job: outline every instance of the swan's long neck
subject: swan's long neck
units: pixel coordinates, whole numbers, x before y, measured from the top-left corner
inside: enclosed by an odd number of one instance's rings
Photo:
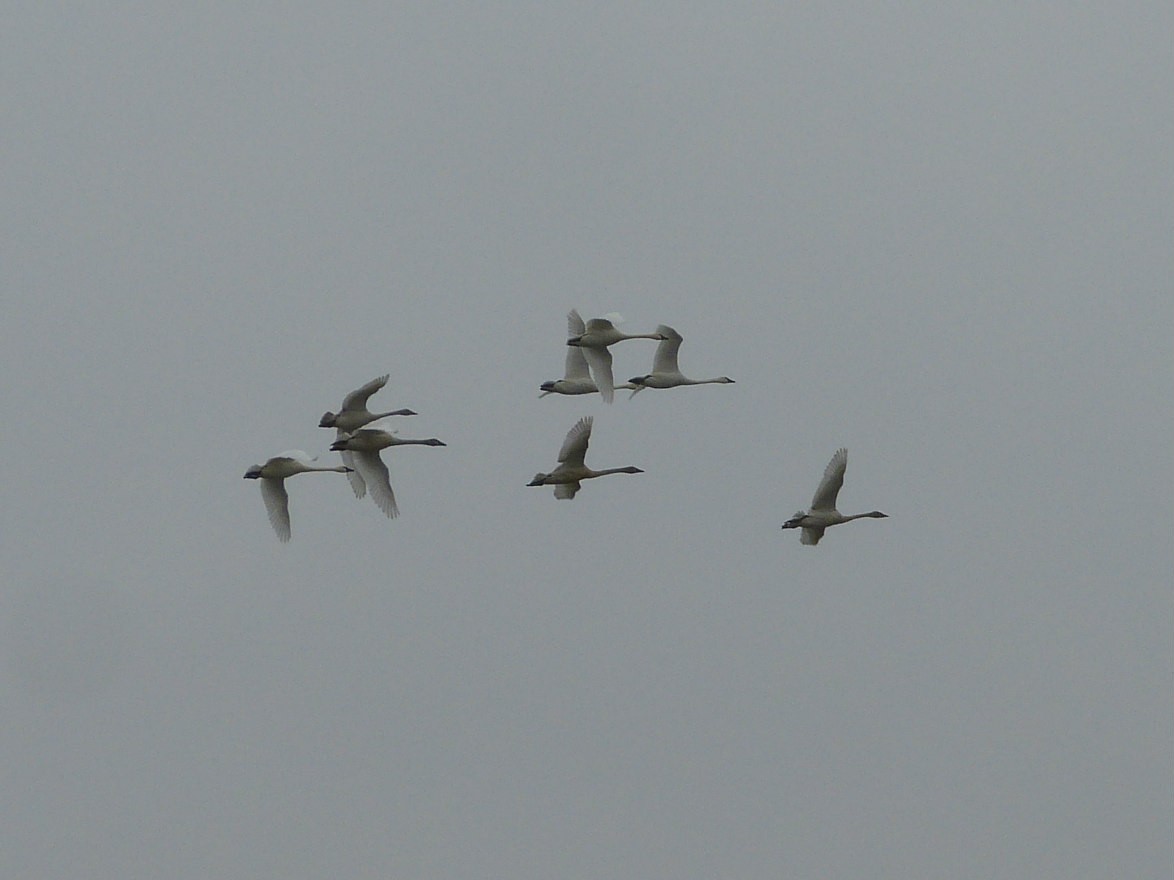
[[[867,512],[843,516],[842,522],[846,522],[862,518],[878,518],[886,516],[878,511],[870,511],[872,512]]]
[[[729,380],[725,377],[717,377],[701,380],[696,380],[686,379],[682,384],[692,385],[709,384],[728,384]]]
[[[599,470],[595,470],[591,472],[590,477],[596,477],[619,473],[636,473],[641,472],[637,469],[634,469],[630,467],[618,467]]]

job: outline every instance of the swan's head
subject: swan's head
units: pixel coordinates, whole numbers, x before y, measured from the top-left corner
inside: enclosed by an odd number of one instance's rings
[[[438,446],[446,446],[447,444],[435,438],[432,438],[421,441],[421,445]]]
[[[628,466],[620,469],[619,472],[630,474],[645,473],[642,469],[632,466]]]
[[[544,381],[540,386],[540,390],[544,392],[551,393],[555,391],[556,380]]]
[[[349,449],[348,442],[349,444],[350,436],[338,438],[331,444],[330,449],[332,451],[343,451]]]
[[[734,380],[731,378],[723,376],[717,380],[718,383],[727,384],[734,384]]]
[[[319,426],[324,428],[335,427],[337,416],[334,412],[327,411],[321,418]]]
[[[526,485],[532,487],[545,485],[545,481],[549,474],[539,472],[536,474],[534,478]]]
[[[787,529],[800,528],[802,525],[802,519],[806,516],[806,512],[801,510],[797,512],[794,516],[781,526],[782,529]]]
[[[882,512],[875,510],[864,515],[873,518],[886,518],[889,516]]]
[[[576,336],[568,339],[566,344],[569,346],[574,346],[578,347],[582,345],[581,344],[582,336]]]
[[[643,387],[646,381],[650,377],[647,375],[639,376],[633,377],[628,380],[632,385],[636,386]]]
[[[257,464],[250,467],[243,476],[246,479],[259,479],[262,475],[262,465]]]

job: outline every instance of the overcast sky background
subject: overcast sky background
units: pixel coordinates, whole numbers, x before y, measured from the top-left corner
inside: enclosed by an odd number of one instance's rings
[[[1160,878],[1174,866],[1172,551],[1173,8],[1168,4],[433,4],[16,3],[0,35],[3,111],[0,367],[5,378],[0,641],[0,876],[17,878],[911,878]],[[291,479],[292,543],[278,543],[246,467],[291,447],[333,458],[317,419],[349,390],[387,371],[392,379],[371,403],[417,410],[399,431],[450,445],[387,452],[402,515],[391,522],[330,473]],[[668,323],[683,333],[682,370],[738,384],[617,395],[617,401],[537,396],[539,382],[561,376],[568,308],[587,317],[620,310],[631,333]],[[588,463],[647,471],[588,483],[572,503],[526,486],[582,415],[596,416]],[[840,509],[891,514],[832,529],[815,549],[778,526],[809,499],[837,446],[851,449]],[[635,340],[614,348],[617,381],[648,370],[655,343]]]

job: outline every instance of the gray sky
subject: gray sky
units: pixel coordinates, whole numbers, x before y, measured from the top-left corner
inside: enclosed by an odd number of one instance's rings
[[[4,124],[0,337],[6,414],[0,615],[1,876],[49,878],[987,878],[1164,878],[1174,866],[1171,399],[1174,13],[1169,6],[798,4],[304,4],[17,4],[0,34]],[[386,371],[393,377],[375,401],[420,412],[396,427],[450,445],[388,452],[402,515],[391,522],[331,474],[291,480],[292,543],[277,542],[245,467],[293,446],[332,457],[317,418],[348,390]],[[634,399],[536,398],[539,382],[561,375],[569,307],[591,316],[618,309],[634,333],[668,322],[683,334],[682,369],[738,384],[646,392]],[[811,549],[778,525],[806,503],[836,446],[852,450],[841,509],[887,511],[891,519],[842,525]],[[524,484],[552,464],[566,430],[585,413],[596,415],[589,464],[642,466],[647,473],[589,483],[571,504]],[[617,379],[648,371],[653,342],[615,348]]]

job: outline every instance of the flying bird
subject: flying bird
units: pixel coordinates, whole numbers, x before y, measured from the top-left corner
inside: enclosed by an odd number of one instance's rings
[[[843,484],[847,461],[847,449],[839,448],[827,466],[822,479],[807,512],[800,511],[782,525],[782,529],[801,528],[801,545],[817,545],[827,527],[862,518],[886,518],[887,514],[875,510],[870,512],[850,515],[841,514],[836,508],[837,496]]]
[[[655,351],[651,373],[641,376],[634,377],[628,381],[634,388],[630,397],[634,397],[642,388],[671,388],[685,385],[716,384],[730,384],[735,381],[725,376],[701,380],[689,379],[682,374],[678,366],[678,352],[683,340],[682,336],[671,327],[661,324],[656,329],[662,338]]]
[[[590,374],[583,348],[569,344],[567,351],[563,379],[542,382],[540,398],[552,393],[567,395],[579,395],[596,393],[598,389]],[[577,310],[573,309],[567,315],[568,337],[581,337],[585,332],[584,322]],[[619,388],[631,389],[636,386],[626,383]]]
[[[399,415],[409,416],[417,414],[409,409],[401,409],[380,413],[373,413],[368,410],[367,403],[372,394],[384,387],[390,375],[385,374],[346,395],[339,413],[327,411],[320,420],[319,427],[332,428],[351,433],[374,421],[388,416]]]
[[[567,341],[567,345],[578,347],[582,350],[590,369],[590,373],[604,403],[611,403],[614,398],[614,383],[612,369],[612,358],[607,346],[629,339],[644,339],[664,340],[660,333],[642,334],[626,334],[616,329],[611,319],[605,318],[592,318],[586,322],[584,332],[572,335]]]
[[[554,496],[559,499],[573,499],[580,486],[582,480],[618,473],[636,474],[644,472],[640,469],[632,466],[599,470],[593,470],[585,465],[584,460],[590,437],[593,421],[590,415],[579,420],[568,433],[558,455],[558,466],[551,473],[537,473],[528,486],[554,485]]]
[[[381,429],[363,428],[352,434],[341,434],[331,446],[331,450],[340,452],[344,457],[348,457],[366,485],[370,488],[371,499],[388,518],[395,518],[399,512],[390,482],[389,469],[380,456],[380,451],[393,446],[412,445],[445,446],[443,442],[436,438],[420,439],[401,439],[389,431]]]
[[[351,469],[346,466],[329,466],[321,467],[313,465],[314,460],[301,450],[291,450],[269,459],[262,465],[254,465],[245,472],[244,478],[260,480],[260,488],[270,522],[281,542],[289,542],[291,534],[288,504],[288,495],[283,482],[287,477],[310,472],[330,472],[347,473]]]

